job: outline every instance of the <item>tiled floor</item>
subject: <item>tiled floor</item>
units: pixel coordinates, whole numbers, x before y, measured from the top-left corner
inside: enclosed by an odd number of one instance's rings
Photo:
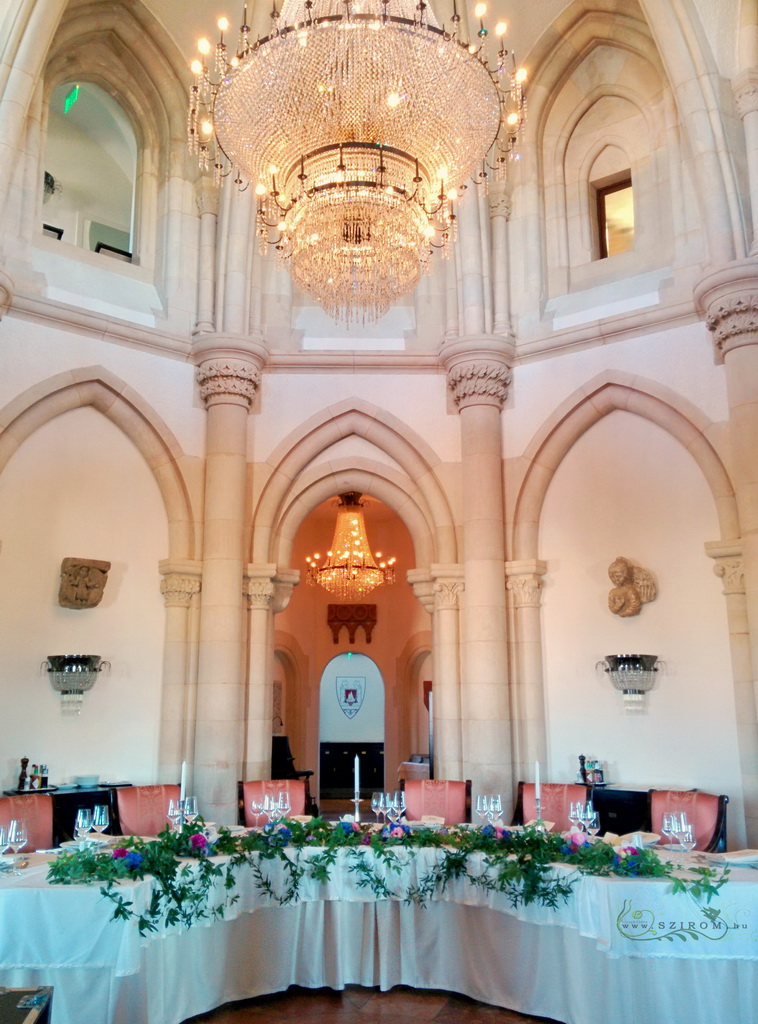
[[[311,990],[293,986],[286,992],[226,1005],[212,1012],[192,1018],[191,1024],[317,1024],[464,1024],[523,1024],[539,1021],[550,1024],[545,1018],[537,1018],[477,1002],[466,997],[436,990],[422,991],[400,986],[386,992],[349,985],[342,993],[326,989]]]

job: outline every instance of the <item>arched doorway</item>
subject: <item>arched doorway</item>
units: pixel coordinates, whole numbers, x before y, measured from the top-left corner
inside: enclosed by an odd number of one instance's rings
[[[319,717],[319,758],[320,796],[321,800],[352,798],[354,792],[356,756],[359,762],[360,790],[363,796],[384,788],[384,715],[385,695],[384,680],[376,663],[367,655],[348,651],[333,657],[325,667],[320,682]]]

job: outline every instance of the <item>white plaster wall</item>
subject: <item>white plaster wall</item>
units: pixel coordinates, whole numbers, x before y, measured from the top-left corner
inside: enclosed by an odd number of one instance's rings
[[[626,412],[613,412],[580,438],[559,468],[546,495],[539,550],[549,567],[543,592],[547,714],[550,781],[571,781],[577,770],[579,753],[605,761],[610,781],[629,785],[698,788],[729,795],[733,823],[740,815],[741,796],[725,603],[711,560],[704,553],[702,544],[719,536],[711,495],[693,460],[670,435],[649,422]],[[620,653],[655,653],[666,663],[642,715],[626,715],[621,696],[594,666],[603,656]],[[639,616],[621,619],[608,611],[608,565],[621,554],[652,571],[659,586],[659,598],[643,607]]]
[[[167,552],[166,516],[156,483],[137,450],[115,426],[92,409],[78,409],[42,426],[22,444],[0,477],[0,707],[0,782],[5,789],[16,781],[20,757],[48,764],[52,784],[62,783],[79,773],[98,773],[104,781],[156,782],[164,618],[158,562]],[[79,717],[62,716],[59,699],[39,665],[48,654],[96,653],[113,664],[84,697],[83,709]],[[58,605],[60,564],[68,556],[111,560],[112,566],[101,604],[94,609],[68,610]]]
[[[27,389],[60,373],[76,368],[102,365],[130,386],[163,420],[176,437],[186,455],[203,455],[205,443],[205,410],[197,391],[194,366],[181,360],[168,358],[119,344],[105,344],[97,335],[81,334],[7,316],[0,323],[0,349],[2,356],[0,379],[0,408]]]
[[[705,325],[698,323],[569,353],[549,359],[522,364],[515,368],[514,379],[503,414],[505,455],[509,457],[521,454],[540,427],[559,405],[603,372],[616,370],[639,377],[639,388],[644,391],[648,382],[666,387],[690,402],[715,423],[727,421],[729,414],[723,367],[716,366],[712,342]]]
[[[319,709],[320,717],[320,742],[384,742],[384,685],[380,671],[372,659],[360,653],[344,653],[333,658],[326,666],[321,676]],[[338,702],[336,681],[338,677],[365,677],[365,691],[363,703],[357,713],[351,719],[345,715]]]

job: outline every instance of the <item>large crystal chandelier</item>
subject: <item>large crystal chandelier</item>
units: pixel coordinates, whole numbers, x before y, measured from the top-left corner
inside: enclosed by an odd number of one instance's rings
[[[321,554],[306,557],[308,582],[320,585],[343,601],[362,601],[369,592],[379,585],[395,583],[394,557],[376,562],[369,546],[362,509],[361,495],[356,492],[347,492],[340,496],[332,545],[323,564],[319,565]],[[381,553],[377,552],[375,558],[382,559]]]
[[[434,250],[447,254],[456,231],[455,202],[473,173],[477,185],[502,167],[523,128],[526,108],[522,88],[526,75],[502,44],[505,23],[495,27],[501,45],[492,69],[485,54],[484,3],[475,8],[480,27],[468,42],[462,38],[461,18],[454,5],[450,28],[440,27],[425,0],[285,0],[280,14],[274,1],[270,36],[252,40],[246,9],[234,50],[225,41],[229,20],[219,19],[220,39],[214,48],[205,38],[197,45],[201,56],[191,64],[195,77],[190,96],[189,141],[204,171],[213,167],[217,180],[231,173],[239,188],[252,187],[257,197],[257,230],[263,247],[273,244],[299,287],[317,299],[334,319],[379,319],[396,299],[414,289]]]

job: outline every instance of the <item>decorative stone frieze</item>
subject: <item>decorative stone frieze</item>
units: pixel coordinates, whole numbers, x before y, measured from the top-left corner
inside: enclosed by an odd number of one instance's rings
[[[357,603],[359,604],[327,604],[327,623],[332,633],[334,645],[339,642],[339,634],[344,626],[347,630],[350,645],[355,643],[357,628],[362,627],[366,643],[370,644],[374,627],[377,622],[377,604]]]
[[[539,607],[541,602],[541,596],[540,592],[543,586],[543,577],[547,571],[547,565],[544,561],[535,560],[531,561],[516,561],[506,563],[506,590],[512,594],[514,606],[518,608],[523,607]]]
[[[198,576],[175,573],[169,573],[161,580],[160,589],[166,607],[189,607],[193,597],[201,591],[201,582]]]
[[[212,361],[201,365],[196,372],[196,377],[202,398],[206,403],[211,399],[218,396],[230,396],[242,398],[249,406],[252,402],[260,382],[260,373],[240,362],[230,361]]]

